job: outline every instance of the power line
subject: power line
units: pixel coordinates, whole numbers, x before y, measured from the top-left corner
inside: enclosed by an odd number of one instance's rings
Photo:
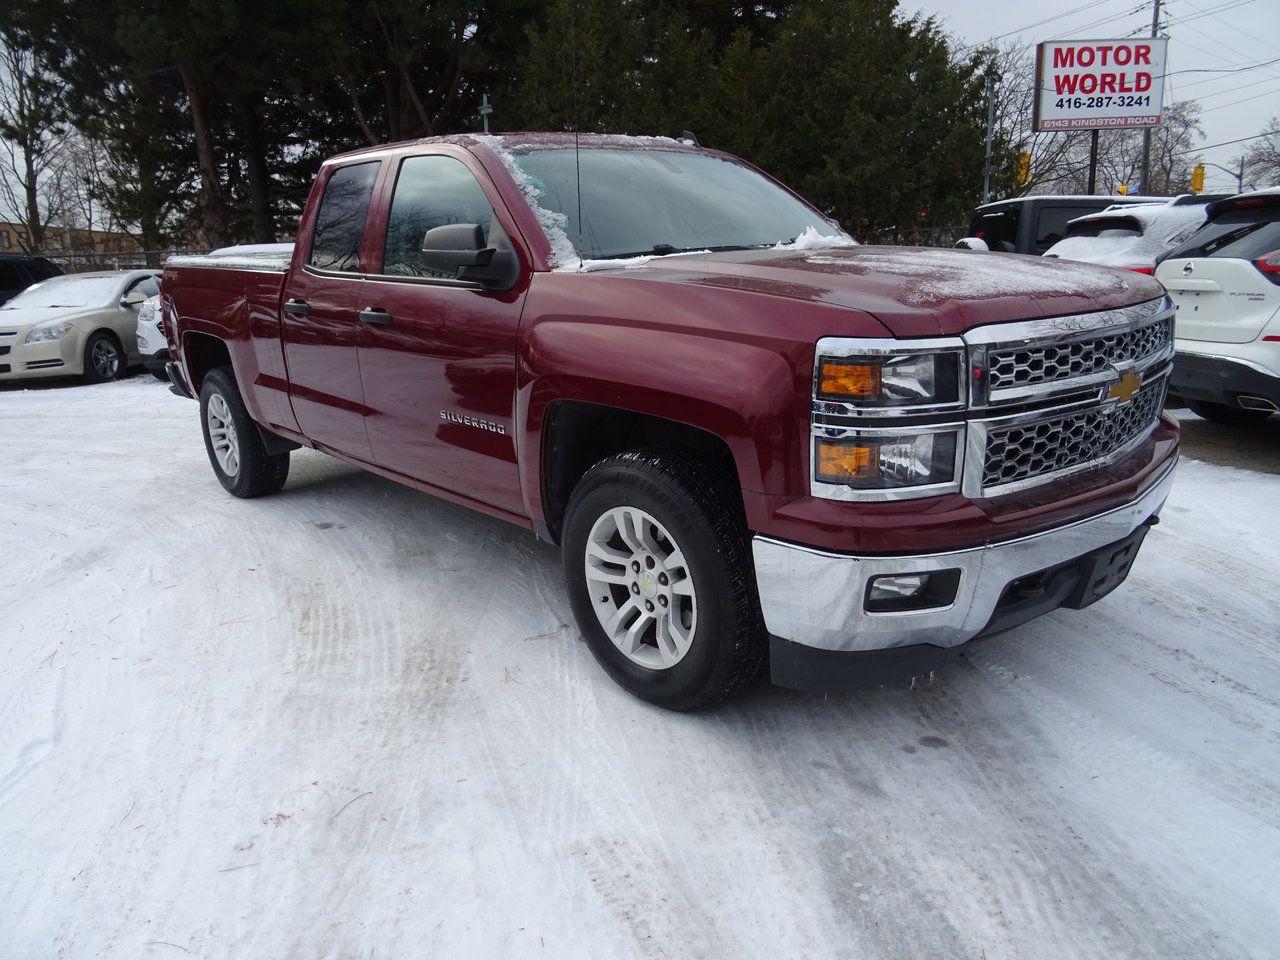
[[[961,48],[961,52],[976,48],[1001,39],[1019,34],[1038,26],[1097,7],[1112,1],[1110,0],[1094,0],[1094,1],[1053,16],[1046,18],[1008,32],[993,36],[982,42],[971,44]]]
[[[1187,69],[1165,73],[1160,77],[1167,77],[1190,73],[1225,73],[1229,74],[1243,72],[1268,66],[1280,62],[1280,57],[1265,62],[1237,68],[1207,68]]]
[[[1211,99],[1219,96],[1238,92],[1239,91],[1267,83],[1275,83],[1278,78],[1274,76],[1268,76],[1259,80],[1246,84],[1217,91],[1199,97],[1193,98],[1201,101]]]
[[[1173,155],[1179,156],[1191,153],[1196,153],[1205,150],[1263,138],[1276,135],[1279,131],[1273,131],[1248,137],[1211,144],[1198,146],[1194,148],[1179,152]]]
[[[1202,111],[1202,113],[1207,113],[1212,112],[1268,96],[1280,94],[1280,86],[1273,90],[1268,90],[1256,95],[1227,103],[1214,106]]]

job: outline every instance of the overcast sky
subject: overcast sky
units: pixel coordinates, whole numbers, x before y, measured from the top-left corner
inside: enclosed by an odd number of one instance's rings
[[[1201,101],[1205,145],[1262,133],[1270,116],[1280,113],[1280,0],[1166,0],[1162,17],[1169,39],[1169,72],[1193,69],[1235,68],[1276,60],[1270,65],[1237,73],[1194,73],[1167,77],[1165,104],[1193,98]],[[950,32],[971,44],[1007,33],[1031,45],[1049,39],[1113,39],[1144,27],[1149,31],[1153,4],[1142,0],[1033,0],[1021,3],[997,0],[901,0],[903,12],[916,11],[939,18]],[[1204,160],[1229,165],[1247,143],[1205,149]],[[1205,183],[1209,191],[1234,187],[1234,179],[1210,166]]]

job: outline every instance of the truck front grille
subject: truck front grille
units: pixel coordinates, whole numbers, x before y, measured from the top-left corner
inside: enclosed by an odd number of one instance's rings
[[[969,496],[984,497],[1009,493],[1115,460],[1133,448],[1154,430],[1163,404],[1173,360],[1173,308],[1167,297],[1133,306],[1094,313],[979,327],[964,334],[974,372],[963,490]]]
[[[1059,344],[1046,344],[1017,349],[994,349],[989,354],[989,381],[993,390],[1046,383],[1096,374],[1119,364],[1131,363],[1159,354],[1173,342],[1173,317],[1160,317],[1143,327]]]
[[[1109,459],[1144,436],[1154,424],[1163,405],[1167,386],[1167,377],[1139,391],[1127,405],[1120,407],[1093,407],[1077,412],[1052,415],[1042,419],[988,432],[982,480],[985,489],[1066,472],[1079,466]]]

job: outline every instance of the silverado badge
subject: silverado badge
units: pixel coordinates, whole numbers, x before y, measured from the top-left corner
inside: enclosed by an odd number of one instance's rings
[[[1142,386],[1142,378],[1132,372],[1125,372],[1119,381],[1111,386],[1107,393],[1108,398],[1116,400],[1122,405],[1129,403],[1134,395]]]

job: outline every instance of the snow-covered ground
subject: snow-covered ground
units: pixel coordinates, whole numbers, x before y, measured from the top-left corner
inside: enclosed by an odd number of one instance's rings
[[[1128,585],[1087,612],[1061,612],[982,646],[930,686],[821,699],[762,686],[709,714],[671,715],[626,696],[599,671],[570,624],[556,555],[523,532],[303,451],[281,496],[247,503],[229,498],[213,479],[200,440],[195,408],[146,376],[115,384],[0,394],[0,958],[35,958],[949,958],[1273,958],[1280,937],[1280,477],[1189,461]]]

